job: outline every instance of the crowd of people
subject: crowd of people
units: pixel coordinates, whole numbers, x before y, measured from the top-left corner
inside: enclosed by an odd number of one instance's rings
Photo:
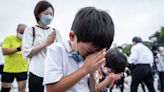
[[[137,92],[138,85],[144,83],[147,87],[150,92],[156,92],[153,84],[154,80],[152,68],[152,63],[156,62],[159,70],[160,88],[161,92],[164,92],[164,47],[161,47],[157,50],[153,52],[157,54],[157,59],[155,59],[151,50],[142,43],[142,39],[139,37],[135,37],[132,39],[133,45],[130,56],[126,56],[123,52],[117,49],[111,49],[111,45],[113,41],[115,32],[114,29],[114,23],[110,15],[106,11],[98,9],[94,7],[85,7],[80,9],[77,13],[73,21],[71,29],[68,35],[70,40],[62,40],[62,38],[59,30],[53,27],[50,27],[49,25],[53,19],[54,15],[54,7],[47,1],[39,1],[35,7],[34,12],[34,16],[36,21],[36,25],[29,27],[24,24],[18,24],[16,31],[17,35],[11,35],[6,37],[2,43],[2,48],[0,48],[0,67],[2,87],[1,88],[1,92],[10,92],[11,87],[15,78],[18,84],[18,92],[25,92],[26,86],[27,82],[28,84],[28,88],[29,92],[108,92],[112,92],[113,86],[121,80],[121,92],[123,92],[124,86],[124,73],[127,66],[131,71],[132,80],[131,87],[131,92]]]

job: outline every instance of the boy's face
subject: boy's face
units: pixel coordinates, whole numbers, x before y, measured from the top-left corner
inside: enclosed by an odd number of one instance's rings
[[[109,73],[111,73],[111,69],[107,67],[104,67],[105,70]]]
[[[89,54],[94,53],[97,51],[97,48],[94,47],[91,42],[77,42],[77,38],[73,31],[71,31],[69,35],[70,39],[71,46],[73,50],[78,51],[79,51],[79,52],[83,57],[87,57]]]
[[[94,53],[98,50],[90,43],[82,42],[78,42],[77,45],[78,50],[82,56],[86,57],[90,54]]]
[[[104,68],[107,72],[108,73],[113,73],[117,74],[115,71],[108,67],[104,66]]]

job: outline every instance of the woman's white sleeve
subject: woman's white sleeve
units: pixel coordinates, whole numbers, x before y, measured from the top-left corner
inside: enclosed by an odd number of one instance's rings
[[[62,41],[62,37],[59,31],[60,30],[56,30],[56,40],[57,42],[61,42]]]
[[[26,28],[24,33],[23,36],[22,46],[23,56],[25,58],[27,58],[28,54],[29,55],[33,48],[32,44],[33,42],[33,34],[32,27],[28,27],[30,28]]]

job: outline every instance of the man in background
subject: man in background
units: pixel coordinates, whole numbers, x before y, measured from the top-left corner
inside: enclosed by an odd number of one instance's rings
[[[4,61],[4,57],[2,52],[1,43],[0,46],[0,76],[2,74]]]
[[[149,48],[145,46],[142,42],[142,39],[139,37],[135,37],[133,39],[132,38],[133,46],[131,50],[131,54],[128,60],[128,61],[130,64],[134,64],[134,66],[132,72],[132,79],[131,88],[131,92],[137,92],[137,90],[139,83],[140,83],[144,82],[146,85],[149,91],[150,92],[155,92],[154,86],[153,83],[154,82],[153,73],[151,65],[152,64],[154,59],[153,58],[153,54]]]
[[[160,92],[164,92],[164,47],[160,46],[156,52],[157,56],[157,62],[156,60],[157,66],[157,68],[159,76],[159,80]]]
[[[5,60],[2,76],[2,87],[1,92],[9,92],[13,81],[14,79],[15,77],[18,83],[18,92],[25,92],[26,82],[27,77],[28,63],[27,59],[23,59],[22,54],[21,47],[22,43],[22,39],[24,31],[26,27],[26,25],[24,24],[19,24],[17,27],[17,35],[13,35],[6,37],[4,41],[3,42],[2,47],[3,55],[5,55]]]

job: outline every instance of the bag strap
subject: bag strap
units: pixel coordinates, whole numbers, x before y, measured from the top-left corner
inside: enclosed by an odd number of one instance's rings
[[[32,27],[33,34],[33,38],[32,47],[34,45],[35,35],[35,29],[36,28]]]

